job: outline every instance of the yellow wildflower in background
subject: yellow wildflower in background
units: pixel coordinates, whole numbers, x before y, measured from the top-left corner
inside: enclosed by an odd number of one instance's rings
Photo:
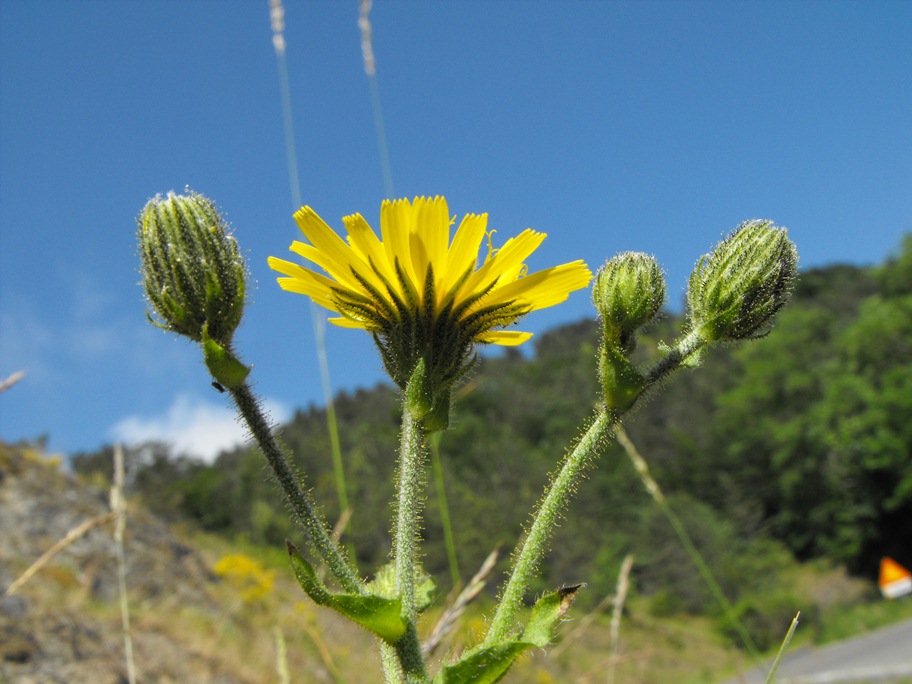
[[[532,333],[503,330],[529,311],[549,307],[564,301],[572,291],[586,287],[592,274],[582,260],[527,274],[524,260],[540,246],[546,235],[528,228],[496,250],[491,247],[486,214],[466,214],[451,240],[450,228],[454,223],[444,198],[418,198],[410,202],[406,199],[382,202],[379,238],[360,213],[342,218],[348,234],[346,243],[309,207],[304,207],[293,216],[310,244],[294,241],[289,249],[322,269],[328,275],[270,256],[268,265],[285,276],[277,279],[283,289],[309,296],[318,304],[341,315],[330,320],[337,325],[368,330],[374,336],[390,376],[403,388],[419,359],[424,359],[428,372],[438,383],[449,384],[472,364],[476,342],[512,346],[524,343]],[[479,266],[478,255],[488,235],[488,254]]]
[[[258,561],[244,554],[230,554],[221,558],[214,567],[215,574],[224,579],[240,593],[242,600],[246,603],[252,603],[264,598],[271,592],[276,574],[274,570],[265,570]]]

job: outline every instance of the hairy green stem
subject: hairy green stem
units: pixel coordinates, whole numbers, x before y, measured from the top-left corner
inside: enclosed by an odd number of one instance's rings
[[[381,662],[385,684],[427,684],[428,680],[421,650],[414,624],[412,624],[404,637],[395,646],[381,640],[380,647]]]
[[[647,392],[656,387],[675,371],[681,368],[686,361],[706,345],[706,341],[694,330],[684,337],[657,363],[649,370],[646,376],[646,388],[640,396],[644,396]]]
[[[381,662],[385,684],[404,684],[404,677],[395,646],[381,639],[379,643]]]
[[[601,409],[596,414],[595,419],[573,450],[565,459],[534,516],[531,527],[514,556],[513,568],[490,626],[483,645],[491,646],[507,638],[513,628],[515,616],[541,559],[546,551],[555,527],[557,516],[575,491],[577,484],[599,449],[601,444],[630,409],[624,412],[614,409]],[[649,393],[661,386],[665,379],[681,367],[707,343],[695,331],[682,338],[646,375],[644,387],[631,407]]]
[[[404,675],[406,684],[427,684],[427,677],[424,660],[414,621],[409,626],[408,631],[396,645],[396,653]]]
[[[418,615],[416,596],[416,579],[418,563],[417,535],[421,516],[423,473],[425,463],[424,434],[420,419],[409,398],[415,394],[407,389],[403,403],[403,415],[400,442],[398,481],[398,493],[393,554],[396,571],[397,592],[402,602],[403,617],[410,623],[406,634],[395,647],[406,680],[409,684],[426,681],[425,667],[415,627]]]
[[[415,589],[415,580],[418,557],[417,544],[417,532],[420,520],[422,499],[422,475],[424,456],[424,450],[422,444],[423,432],[420,422],[406,402],[404,406],[400,443],[398,482],[398,501],[393,554],[396,570],[397,589],[403,605],[403,614],[409,621],[414,621],[417,616]]]
[[[309,497],[302,488],[297,475],[290,464],[285,450],[274,435],[247,383],[243,383],[236,388],[229,389],[237,407],[247,424],[266,459],[297,521],[305,531],[310,542],[346,591],[352,593],[360,593],[362,589],[361,581],[338,546],[331,537],[325,523],[317,513]]]
[[[525,593],[541,559],[547,550],[557,517],[574,491],[587,466],[597,453],[601,445],[620,418],[620,412],[600,410],[589,428],[566,459],[541,503],[519,551],[514,557],[513,569],[485,639],[483,646],[491,646],[507,638],[512,629],[516,613],[521,605]]]

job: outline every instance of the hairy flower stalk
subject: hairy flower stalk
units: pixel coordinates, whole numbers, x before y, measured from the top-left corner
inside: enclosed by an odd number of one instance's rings
[[[587,286],[592,274],[581,260],[528,274],[524,261],[543,242],[546,234],[527,229],[494,250],[487,227],[487,215],[466,214],[451,239],[452,220],[444,197],[382,202],[379,238],[360,213],[342,218],[348,234],[344,241],[310,207],[304,207],[293,216],[310,244],[295,241],[289,249],[324,271],[320,272],[271,256],[268,264],[284,276],[277,279],[282,289],[306,295],[338,316],[329,320],[336,325],[366,330],[373,336],[388,374],[403,391],[403,421],[398,478],[398,498],[393,553],[404,616],[413,627],[417,616],[415,585],[419,559],[417,544],[425,463],[423,440],[428,434],[448,427],[451,389],[474,364],[478,344],[518,345],[532,337],[530,333],[504,329],[528,312],[561,303],[573,291]],[[415,660],[414,642],[400,644],[397,652],[407,680],[424,676]],[[488,235],[488,253],[479,264],[479,251]],[[413,629],[403,642],[412,641]]]
[[[514,554],[511,574],[504,589],[482,646],[493,647],[510,637],[514,630],[516,615],[521,606],[526,592],[550,543],[558,518],[563,508],[576,489],[579,482],[620,419],[621,415],[617,410],[602,410],[597,412],[592,423],[571,453],[567,455],[558,473],[552,480],[545,495],[537,509],[527,533]]]
[[[603,395],[603,407],[598,410],[591,424],[576,446],[567,456],[540,503],[525,537],[514,555],[512,571],[483,644],[489,648],[508,638],[514,627],[515,615],[522,603],[525,593],[548,546],[559,515],[597,454],[606,437],[610,435],[623,416],[623,412],[631,408],[646,387],[646,379],[627,358],[636,346],[636,332],[655,318],[665,300],[665,285],[661,270],[653,258],[642,253],[626,252],[609,260],[597,273],[593,286],[592,297],[602,323],[602,340],[599,353],[599,374]]]
[[[665,380],[678,370],[696,365],[704,348],[718,342],[750,339],[770,326],[776,313],[787,303],[796,277],[797,251],[783,230],[766,221],[744,222],[709,255],[702,258],[690,279],[689,297],[691,330],[670,347],[664,358],[643,373],[627,358],[635,346],[635,332],[655,318],[664,299],[665,288],[659,267],[650,256],[624,252],[608,262],[596,276],[592,297],[602,319],[602,342],[599,365],[603,404],[577,446],[567,455],[534,514],[527,533],[514,554],[512,570],[483,645],[494,648],[516,632],[515,618],[534,573],[548,547],[558,517],[604,441],[643,397],[662,386]]]
[[[316,270],[274,257],[268,259],[282,289],[306,295],[335,314],[333,324],[367,331],[375,341],[388,374],[402,390],[403,416],[397,476],[397,495],[392,565],[364,584],[320,517],[245,381],[250,371],[234,353],[232,342],[244,309],[247,271],[237,246],[211,201],[200,195],[171,195],[151,199],[138,219],[144,285],[155,325],[197,341],[218,389],[229,392],[261,448],[300,526],[343,588],[342,594],[326,588],[317,570],[289,543],[288,548],[295,577],[312,600],[345,616],[378,636],[387,682],[427,684],[428,677],[417,633],[417,619],[429,600],[419,545],[428,436],[448,427],[451,391],[473,365],[479,344],[519,345],[532,334],[508,329],[525,313],[557,304],[588,284],[592,274],[581,260],[529,274],[524,263],[546,236],[529,228],[495,249],[485,215],[467,214],[451,236],[452,219],[444,198],[386,201],[381,204],[379,237],[359,213],[343,218],[348,238],[343,240],[308,206],[294,215],[309,244],[295,240],[290,249],[311,263]],[[607,438],[636,405],[680,368],[697,366],[704,350],[717,344],[756,338],[767,333],[777,312],[788,302],[796,275],[797,253],[785,230],[756,219],[742,224],[696,266],[688,284],[688,330],[651,369],[638,369],[631,360],[639,331],[658,315],[667,293],[661,270],[653,257],[628,251],[608,261],[598,273],[592,295],[603,330],[598,369],[602,395],[587,429],[561,463],[514,554],[513,567],[483,643],[442,668],[435,681],[499,681],[522,651],[547,645],[578,587],[560,589],[537,600],[524,627],[516,617],[557,527],[559,517]]]
[[[151,322],[161,328],[187,337],[200,344],[206,364],[220,388],[227,389],[261,449],[296,519],[321,557],[347,591],[360,592],[360,580],[332,538],[290,464],[285,450],[274,435],[246,381],[250,369],[243,365],[232,349],[233,335],[241,321],[245,300],[247,271],[237,243],[227,232],[227,225],[218,213],[213,202],[201,194],[179,195],[170,192],[166,197],[157,196],[148,202],[140,215],[138,236],[144,288],[150,304],[159,319],[147,314]]]

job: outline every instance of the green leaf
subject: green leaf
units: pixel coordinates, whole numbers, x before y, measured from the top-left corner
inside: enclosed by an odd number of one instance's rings
[[[331,593],[321,582],[312,566],[305,560],[293,544],[287,542],[293,570],[301,586],[311,599],[319,605],[333,609],[392,644],[398,642],[407,631],[407,623],[401,614],[401,600],[366,594],[341,594]]]
[[[687,368],[697,368],[701,366],[703,359],[705,349],[701,348],[681,360],[681,366]]]
[[[506,674],[516,658],[525,651],[533,647],[533,644],[516,641],[505,641],[493,646],[471,653],[455,664],[443,667],[434,679],[432,684],[494,684],[502,679]]]
[[[397,594],[396,570],[395,563],[391,562],[380,567],[376,573],[374,579],[366,584],[367,591],[374,595],[389,598],[395,598]],[[419,614],[429,607],[434,597],[436,590],[436,585],[432,577],[420,565],[415,569],[416,593],[416,608]]]
[[[560,589],[539,599],[534,606],[528,623],[520,640],[507,640],[486,648],[470,652],[455,664],[443,667],[434,680],[434,684],[494,684],[504,677],[517,657],[524,652],[534,647],[544,648],[552,641],[554,628],[572,604],[580,585]]]
[[[426,434],[437,433],[446,430],[449,426],[449,417],[451,405],[451,392],[449,386],[436,392],[434,398],[434,402],[431,408],[423,419],[423,426]]]
[[[570,607],[574,600],[577,592],[582,585],[577,585],[562,588],[555,592],[544,596],[536,602],[528,623],[522,636],[522,641],[530,643],[540,648],[546,647],[552,640],[554,628]]]
[[[631,362],[616,343],[606,337],[600,350],[598,369],[606,406],[620,410],[625,411],[632,406],[645,387],[645,380],[643,376]]]
[[[421,420],[433,409],[433,388],[427,372],[424,358],[420,358],[414,368],[406,386],[404,396],[404,405],[416,420]]]
[[[230,352],[209,336],[205,325],[202,332],[202,343],[205,362],[213,378],[222,385],[231,389],[236,389],[242,385],[250,372],[250,368],[244,365]]]

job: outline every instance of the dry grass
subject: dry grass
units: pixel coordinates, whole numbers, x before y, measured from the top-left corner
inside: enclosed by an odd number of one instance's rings
[[[286,649],[284,662],[294,681],[352,683],[379,681],[379,661],[372,637],[329,611],[311,605],[285,569],[276,566],[276,579],[269,593],[253,601],[245,600],[243,587],[224,581],[215,581],[206,589],[211,605],[196,605],[170,602],[167,596],[133,601],[132,624],[139,677],[154,664],[160,670],[180,671],[200,682],[212,681],[216,673],[230,673],[231,681],[257,683],[278,681],[276,629],[282,630]],[[521,659],[504,682],[509,683],[603,684],[613,668],[618,684],[711,684],[725,674],[751,667],[745,655],[719,634],[714,619],[688,616],[671,618],[650,616],[648,598],[635,595],[629,597],[621,624],[617,656],[612,656],[611,615],[599,615],[556,656],[541,650]],[[30,602],[54,604],[69,614],[84,616],[111,633],[112,650],[120,631],[120,615],[116,600],[104,603],[93,600],[87,587],[74,586],[74,573],[60,557],[22,590]],[[471,605],[452,634],[449,654],[457,653],[483,636],[485,609]],[[850,612],[890,620],[912,612],[912,602],[860,604]],[[195,535],[190,545],[201,548],[208,567],[214,568],[219,559],[235,550],[228,543],[211,537]],[[573,619],[560,630],[559,640],[573,631]],[[837,574],[822,576],[835,583],[841,582]],[[577,613],[576,622],[588,619]]]
[[[283,668],[294,682],[372,683],[380,679],[379,656],[372,636],[336,615],[309,602],[292,577],[284,549],[260,549],[173,526],[165,528],[137,505],[126,532],[127,556],[136,569],[128,577],[133,639],[138,681],[240,682],[253,684],[281,681]],[[721,634],[716,620],[699,616],[656,617],[650,613],[650,599],[632,592],[624,605],[616,654],[612,642],[611,615],[571,611],[571,618],[558,632],[559,648],[523,656],[504,683],[605,684],[612,669],[617,684],[708,684],[752,665],[743,653]],[[33,669],[54,667],[68,681],[118,682],[124,668],[124,644],[118,596],[108,588],[116,571],[108,529],[96,527],[49,559],[18,592],[28,612],[5,623],[0,610],[0,642],[21,644],[16,654],[32,658]],[[785,579],[791,589],[815,600],[825,629],[799,628],[796,643],[835,638],[912,616],[912,601],[882,601],[869,585],[826,566],[805,565]],[[7,474],[6,487],[20,478],[51,506],[67,492],[77,495],[76,484],[58,476],[54,465],[29,453],[0,450],[0,462]],[[480,641],[493,606],[471,603],[457,621],[432,667]],[[19,574],[71,527],[57,512],[56,536],[40,535],[30,552],[6,543],[6,568]],[[215,573],[220,560],[233,554],[246,554],[259,565],[236,582]],[[102,497],[76,496],[71,516],[76,522],[98,516],[105,508]],[[31,682],[54,681],[41,673],[27,679],[17,665],[0,662],[0,680]],[[438,604],[425,618],[423,628],[428,634],[444,608]]]

